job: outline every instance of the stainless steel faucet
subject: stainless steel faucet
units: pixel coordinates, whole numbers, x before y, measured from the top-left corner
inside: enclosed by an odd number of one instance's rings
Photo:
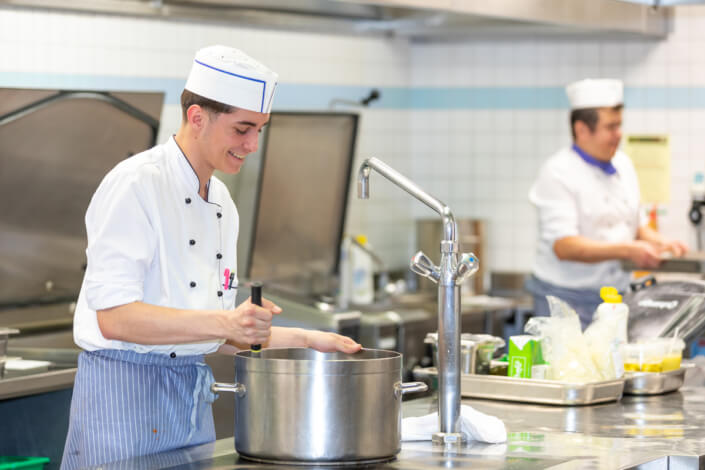
[[[358,171],[358,198],[369,199],[369,175],[373,169],[439,214],[443,222],[443,239],[440,245],[441,259],[440,266],[436,266],[427,255],[420,251],[412,258],[410,269],[416,273],[430,279],[439,285],[438,349],[439,399],[440,432],[433,435],[433,443],[447,445],[460,443],[465,439],[460,429],[460,284],[479,269],[479,261],[474,254],[458,253],[457,223],[449,207],[439,200],[425,192],[413,182],[377,158],[370,158],[363,162]]]

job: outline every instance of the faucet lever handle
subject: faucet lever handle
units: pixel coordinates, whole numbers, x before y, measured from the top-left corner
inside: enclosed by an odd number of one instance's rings
[[[434,265],[430,258],[421,251],[419,251],[413,257],[410,264],[410,269],[415,273],[421,276],[428,278],[434,282],[438,282],[440,278],[440,271],[438,266]]]
[[[455,279],[456,285],[460,285],[464,281],[475,273],[479,268],[479,261],[477,257],[472,253],[463,253],[461,255],[455,271]]]

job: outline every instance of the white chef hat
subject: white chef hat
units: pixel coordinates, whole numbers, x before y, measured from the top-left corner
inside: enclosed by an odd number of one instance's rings
[[[566,91],[572,110],[579,109],[589,108],[612,107],[623,104],[623,81],[615,79],[585,79],[570,84],[566,87]]]
[[[272,101],[277,82],[278,75],[240,50],[220,45],[213,45],[199,50],[196,54],[193,65],[186,83],[185,89],[208,99],[235,107],[263,113],[271,112]]]

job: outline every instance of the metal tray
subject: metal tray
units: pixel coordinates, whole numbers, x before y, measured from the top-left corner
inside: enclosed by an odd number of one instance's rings
[[[624,389],[624,379],[620,379],[582,384],[574,383],[567,383],[550,380],[527,379],[489,375],[461,374],[461,396],[466,397],[554,405],[588,405],[620,400]],[[437,375],[436,368],[429,368],[424,371],[429,375]]]
[[[619,400],[623,394],[624,384],[624,379],[581,384],[560,382],[549,380],[528,379],[486,375],[461,375],[461,395],[468,397],[557,405],[587,405]]]
[[[683,384],[685,376],[686,370],[692,366],[692,364],[682,364],[680,369],[672,371],[659,373],[637,372],[629,372],[625,373],[625,379],[624,394],[635,395],[651,395],[668,393],[678,390]]]

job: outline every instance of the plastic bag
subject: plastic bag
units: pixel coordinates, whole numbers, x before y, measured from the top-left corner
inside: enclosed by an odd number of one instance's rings
[[[595,313],[593,321],[584,332],[584,336],[589,347],[593,361],[600,372],[603,380],[611,380],[622,376],[624,372],[623,350],[626,339],[628,308],[598,308]],[[619,306],[624,304],[602,304],[608,307]]]
[[[590,349],[582,333],[578,315],[568,304],[553,296],[546,296],[551,313],[551,317],[535,317],[529,320],[525,328],[525,332],[540,337],[544,359],[549,365],[548,378],[569,383],[583,383],[603,380],[600,372],[594,363]]]

